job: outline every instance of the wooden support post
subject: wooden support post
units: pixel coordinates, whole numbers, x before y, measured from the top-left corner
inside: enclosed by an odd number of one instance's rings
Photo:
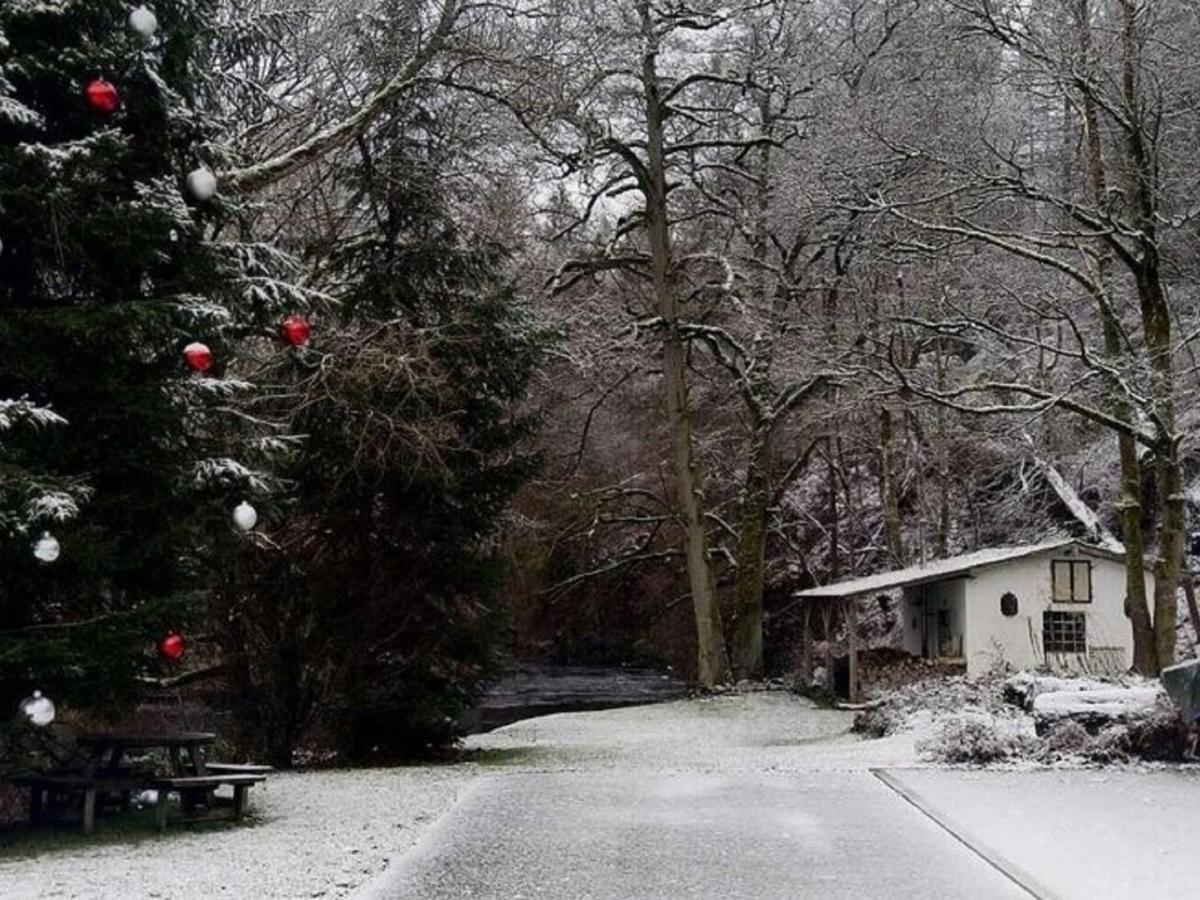
[[[161,788],[157,791],[156,812],[156,822],[159,833],[165,832],[167,824],[169,796],[169,791]]]
[[[83,830],[85,834],[90,834],[94,829],[96,798],[97,791],[95,785],[93,784],[85,789],[84,793],[83,816]]]
[[[234,786],[234,819],[239,822],[243,817],[246,809],[248,792],[248,786],[239,784]]]
[[[813,671],[811,626],[812,601],[801,601],[801,626],[800,667],[803,684],[807,687],[811,686]]]
[[[858,702],[859,693],[858,686],[858,635],[857,631],[858,623],[858,601],[856,597],[852,597],[847,600],[846,619],[848,650],[848,700],[852,703]]]

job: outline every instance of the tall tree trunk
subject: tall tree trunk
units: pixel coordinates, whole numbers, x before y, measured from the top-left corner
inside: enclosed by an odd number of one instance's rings
[[[1157,650],[1145,584],[1145,538],[1142,526],[1144,488],[1137,444],[1131,436],[1121,434],[1118,438],[1121,484],[1117,505],[1121,517],[1122,539],[1125,549],[1126,594],[1125,611],[1131,625],[1134,648],[1133,668],[1144,675],[1158,672]],[[1112,304],[1110,289],[1111,282],[1112,252],[1102,244],[1098,247],[1096,300],[1102,326],[1105,351],[1109,364],[1118,370],[1126,367],[1120,324]],[[1094,201],[1100,209],[1107,200],[1108,188],[1096,101],[1090,92],[1084,92],[1083,105],[1089,187]],[[1090,0],[1078,0],[1077,15],[1082,55],[1086,65],[1090,66],[1093,54],[1090,19]],[[1113,416],[1123,421],[1132,421],[1131,404],[1120,383],[1109,382],[1108,387],[1108,404]]]
[[[946,410],[939,406],[936,411],[936,439],[938,443],[936,453],[938,490],[938,515],[935,542],[935,554],[941,559],[949,555],[949,549],[951,526],[951,488],[949,458],[949,439],[946,424]],[[948,363],[940,349],[937,356],[938,391],[946,391],[946,374]]]
[[[1154,627],[1157,671],[1174,663],[1178,614],[1177,599],[1184,553],[1186,520],[1182,464],[1178,457],[1177,448],[1173,447],[1163,453],[1157,465],[1160,507],[1163,515],[1159,536],[1159,552],[1154,568],[1155,581],[1154,600]]]
[[[786,297],[781,285],[774,283],[768,259],[770,251],[769,223],[772,191],[771,170],[771,144],[765,143],[758,151],[752,252],[756,267],[754,298],[763,326],[753,342],[752,374],[748,380],[746,402],[752,425],[740,511],[732,605],[731,661],[734,676],[739,679],[761,678],[764,668],[763,643],[763,602],[765,561],[771,501],[774,493],[774,439],[779,417],[772,404],[775,393],[772,382],[777,320]],[[763,92],[758,100],[759,127],[766,135],[773,127],[770,95]]]
[[[1131,125],[1125,132],[1127,195],[1131,198],[1134,224],[1139,228],[1140,256],[1133,267],[1137,287],[1144,339],[1150,364],[1154,419],[1158,439],[1155,451],[1160,519],[1158,556],[1154,568],[1155,579],[1153,624],[1156,650],[1155,673],[1174,662],[1177,618],[1177,598],[1184,553],[1186,525],[1186,499],[1184,495],[1184,475],[1176,423],[1172,325],[1167,288],[1162,279],[1159,250],[1157,161],[1153,157],[1151,130],[1140,91],[1141,40],[1137,32],[1140,8],[1130,0],[1119,0],[1122,12],[1123,90],[1124,111]]]
[[[662,357],[665,407],[669,425],[673,468],[677,486],[679,510],[685,533],[686,561],[696,627],[697,649],[697,677],[700,683],[709,687],[729,679],[729,665],[708,544],[703,504],[702,479],[694,457],[692,420],[687,385],[687,350],[680,328],[680,311],[672,243],[669,228],[662,103],[657,66],[658,47],[648,3],[640,6],[646,46],[641,63],[647,132],[646,163],[643,183],[646,205],[646,231],[652,263],[653,285],[658,311],[663,323]]]
[[[899,510],[898,490],[895,482],[893,424],[891,410],[885,405],[880,408],[880,465],[879,483],[880,499],[884,523],[885,538],[889,555],[893,566],[902,567],[907,564]]]
[[[811,686],[813,673],[812,644],[812,605],[813,601],[802,600],[800,628],[800,671],[803,685]]]
[[[837,498],[839,487],[834,456],[834,448],[832,438],[827,435],[825,443],[825,452],[827,464],[827,474],[829,533],[830,547],[828,557],[828,565],[831,583],[838,581],[841,576],[840,536],[839,529],[840,512]]]
[[[765,558],[773,480],[772,429],[766,424],[755,429],[753,453],[748,466],[738,532],[736,555],[737,568],[733,588],[733,627],[731,653],[734,676],[739,679],[760,678],[763,672],[763,601]]]

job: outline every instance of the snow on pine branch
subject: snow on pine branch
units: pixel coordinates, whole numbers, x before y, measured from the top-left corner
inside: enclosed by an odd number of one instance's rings
[[[22,143],[17,146],[20,152],[44,166],[51,180],[63,178],[66,171],[81,164],[92,164],[94,160],[104,159],[117,154],[126,144],[127,140],[123,133],[116,129],[103,129],[78,140],[54,145],[38,143]]]
[[[145,182],[140,182],[135,187],[136,198],[130,206],[129,210],[151,214],[156,221],[165,220],[164,224],[183,230],[189,230],[195,226],[189,209],[173,178],[169,177],[161,177]]]
[[[209,324],[220,326],[232,324],[233,316],[227,306],[212,301],[202,296],[189,294],[175,297],[173,301],[175,308],[194,325]]]
[[[64,491],[47,491],[27,502],[25,509],[25,517],[32,522],[45,521],[63,522],[73,518],[79,514],[79,500],[87,496],[90,492],[81,488],[75,496]]]
[[[40,128],[44,121],[40,114],[8,96],[0,95],[0,120],[18,127],[25,127]],[[3,90],[3,83],[0,79],[0,90]]]
[[[44,427],[50,425],[66,425],[68,421],[47,407],[38,405],[25,399],[15,400],[0,399],[0,432],[6,431],[20,424],[29,424],[35,427]]]
[[[287,434],[283,435],[266,435],[247,440],[246,445],[250,450],[268,456],[272,456],[296,450],[306,439],[304,435]]]
[[[254,491],[267,492],[270,488],[267,473],[253,470],[232,458],[225,457],[201,460],[193,467],[193,483],[199,486],[207,486],[213,484],[229,485],[235,483],[241,484]]]
[[[297,284],[301,266],[294,257],[267,244],[227,242],[213,245],[216,250],[234,262],[236,270],[242,273],[238,283],[243,299],[260,310],[309,309],[315,301],[330,302],[330,298],[312,289]]]
[[[250,391],[255,387],[252,383],[241,379],[227,378],[201,377],[197,378],[191,378],[177,382],[177,386],[184,391],[190,391],[212,397],[229,397],[235,394]]]

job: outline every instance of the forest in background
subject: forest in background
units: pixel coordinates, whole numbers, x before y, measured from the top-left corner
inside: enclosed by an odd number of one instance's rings
[[[829,0],[729,3],[606,0],[479,4],[462,0],[365,0],[335,4],[216,0],[157,4],[189,14],[187,109],[205,122],[198,155],[217,175],[219,206],[192,208],[198,242],[227,247],[248,280],[226,339],[229,377],[262,387],[235,404],[229,427],[207,418],[202,438],[273,450],[253,472],[223,468],[204,490],[210,520],[250,490],[264,516],[253,542],[207,541],[182,528],[176,538],[210,563],[167,591],[190,611],[149,613],[133,566],[66,568],[51,595],[27,556],[28,536],[52,524],[69,552],[111,538],[136,547],[132,524],[84,482],[111,459],[82,460],[77,505],[37,506],[44,486],[74,496],[39,448],[57,424],[22,423],[29,367],[7,365],[0,378],[9,471],[30,472],[28,489],[7,494],[5,603],[23,598],[1,659],[6,702],[28,690],[32,670],[59,696],[81,698],[87,628],[42,659],[42,627],[135,613],[142,638],[108,632],[115,702],[128,682],[178,683],[144,648],[167,623],[190,622],[202,637],[188,668],[224,679],[250,734],[279,763],[316,730],[348,736],[347,753],[445,743],[455,715],[500,668],[504,651],[539,662],[667,662],[705,685],[788,669],[804,610],[789,597],[796,588],[995,544],[1021,543],[1063,531],[1127,547],[1131,573],[1155,565],[1155,596],[1129,580],[1137,669],[1152,673],[1172,659],[1195,488],[1197,161],[1200,11],[1182,0]],[[62,285],[30,277],[4,294],[6,356],[66,352],[51,341],[26,347],[27,312]],[[272,316],[301,307],[315,327],[312,348],[284,359],[266,341]],[[1,164],[23,165],[29,125],[0,104],[9,121]],[[0,100],[21,99],[12,46],[0,51]],[[81,267],[45,241],[42,272]],[[41,5],[14,0],[6,29]],[[100,3],[120,28],[124,4]]]

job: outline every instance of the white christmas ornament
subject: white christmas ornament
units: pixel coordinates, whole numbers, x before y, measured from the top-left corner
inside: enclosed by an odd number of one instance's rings
[[[254,528],[257,522],[258,516],[257,512],[254,507],[247,502],[243,501],[234,508],[233,513],[233,519],[238,528],[244,532],[248,532]]]
[[[186,186],[189,193],[196,201],[203,202],[210,200],[217,192],[217,181],[212,171],[204,167],[199,167],[191,172],[187,177]]]
[[[61,551],[60,543],[49,532],[45,532],[35,542],[33,546],[33,553],[36,559],[45,563],[52,563],[58,559]]]
[[[141,37],[148,39],[156,33],[158,26],[158,22],[154,13],[148,7],[140,6],[131,12],[128,20],[130,28]]]
[[[56,714],[56,709],[54,703],[40,692],[35,690],[32,696],[21,702],[19,709],[34,725],[41,727],[48,725],[54,721]]]

